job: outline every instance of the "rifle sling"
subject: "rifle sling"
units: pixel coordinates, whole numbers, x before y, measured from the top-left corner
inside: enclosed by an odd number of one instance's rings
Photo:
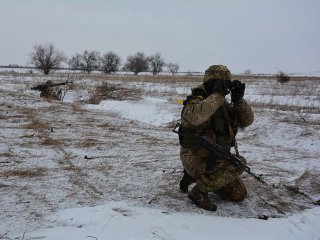
[[[232,128],[230,119],[227,107],[228,107],[226,103],[227,102],[224,102],[223,107],[223,111],[225,120],[227,121],[228,125],[229,134],[234,144],[235,149],[237,157],[238,155],[239,157],[239,153],[237,143],[236,141],[234,132]]]

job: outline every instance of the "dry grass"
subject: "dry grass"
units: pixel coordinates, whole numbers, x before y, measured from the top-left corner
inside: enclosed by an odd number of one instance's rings
[[[292,106],[276,104],[269,103],[251,102],[250,105],[258,109],[259,108],[263,109],[264,108],[268,108],[276,110],[285,111],[295,112],[298,114],[303,108],[303,113],[313,113],[317,114],[319,110],[318,108],[305,106],[301,107],[302,106]],[[299,119],[302,120],[303,122],[303,119]]]
[[[13,186],[5,184],[4,184],[0,183],[0,189],[3,188],[8,188]],[[1,238],[0,237],[0,239],[1,239]]]
[[[14,115],[0,115],[0,119],[7,120],[11,120],[11,122],[19,123],[21,120],[22,119],[26,117],[26,116],[21,114],[18,114]]]
[[[86,112],[87,110],[82,108],[80,103],[76,102],[73,102],[72,105],[72,111],[75,112]]]
[[[50,126],[46,123],[43,123],[36,119],[33,119],[31,123],[21,126],[26,129],[38,130],[41,129],[48,129],[49,127]]]
[[[61,168],[66,171],[80,172],[81,170],[78,166],[72,165],[63,167]]]
[[[46,170],[45,168],[42,168],[38,167],[40,168],[30,169],[20,169],[7,171],[0,173],[1,176],[6,177],[12,177],[27,178],[40,177],[45,176]]]
[[[175,120],[172,121],[167,123],[164,127],[167,128],[172,129],[176,127],[177,121]]]
[[[108,123],[104,123],[104,124],[97,125],[97,127],[104,128],[105,129],[109,129],[110,127],[114,127],[112,125]]]
[[[295,184],[297,185],[307,180],[308,179],[315,179],[314,175],[312,174],[310,170],[306,170],[304,173],[295,180]]]
[[[156,144],[162,141],[158,138],[150,136],[146,137],[141,138],[141,142],[142,142],[152,145]]]
[[[91,168],[99,172],[106,173],[109,169],[110,171],[110,167],[108,165],[104,164],[101,164],[94,166]]]
[[[98,104],[103,100],[111,99],[118,100],[135,100],[140,99],[141,93],[142,90],[137,88],[126,88],[119,84],[112,84],[107,82],[103,82],[103,83],[99,85],[91,92],[90,97],[88,101],[91,104]]]
[[[88,101],[89,104],[93,104],[97,105],[103,100],[98,96],[96,96],[93,92],[90,96],[90,97]]]
[[[1,159],[2,157],[6,158],[10,158],[14,156],[14,152],[9,149],[7,152],[1,152],[0,155]]]
[[[77,84],[73,83],[68,83],[70,84],[65,85],[68,91],[69,90],[76,90],[77,88]]]
[[[73,80],[75,81],[88,78],[98,80],[108,80],[131,81],[162,82],[168,83],[169,82],[173,83],[186,82],[201,82],[203,78],[203,74],[199,73],[183,73],[177,74],[173,76],[170,74],[165,74],[163,73],[155,76],[151,75],[143,74],[139,75],[127,74],[121,74],[109,75],[102,73],[91,73],[89,74],[77,72],[75,73],[71,71],[69,73],[56,71],[51,73],[47,77],[54,81],[58,81]],[[255,74],[247,75],[240,75],[234,74],[231,79],[248,80],[260,80],[258,79],[276,80],[276,75]],[[38,71],[33,71],[33,73],[27,72],[26,73],[16,72],[14,70],[5,72],[4,71],[0,72],[0,76],[28,77],[39,78],[43,79],[44,75],[41,73],[36,72]],[[320,77],[296,76],[290,76],[290,81],[312,80],[319,81]],[[70,85],[70,89],[74,87]]]
[[[65,143],[59,140],[50,138],[51,137],[48,137],[44,139],[43,140],[40,144],[50,146],[54,146],[58,147],[64,145],[65,147]]]
[[[286,74],[283,72],[279,72],[276,76],[277,80],[282,83],[284,83],[290,81],[291,78]]]
[[[81,73],[79,73],[78,75],[77,73],[77,78],[81,79],[88,78],[95,80],[102,80],[100,81],[107,80],[117,81],[132,82],[161,82],[166,83],[171,82],[169,83],[188,82],[193,82],[197,81],[201,82],[203,78],[203,76],[189,74],[189,75],[155,75],[157,76],[149,75],[137,75],[125,74],[109,75],[98,73],[91,73],[90,75]]]
[[[0,120],[5,120],[10,118],[10,116],[5,116],[7,115],[0,114]]]
[[[84,139],[80,142],[77,145],[77,147],[84,149],[89,148],[96,146],[100,144],[105,144],[104,142],[100,142],[99,140],[91,138],[88,138]]]

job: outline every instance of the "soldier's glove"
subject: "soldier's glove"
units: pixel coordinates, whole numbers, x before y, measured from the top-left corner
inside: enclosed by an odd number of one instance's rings
[[[233,80],[230,87],[231,95],[231,100],[233,103],[237,103],[241,101],[243,98],[245,90],[245,83],[242,83],[238,80]]]

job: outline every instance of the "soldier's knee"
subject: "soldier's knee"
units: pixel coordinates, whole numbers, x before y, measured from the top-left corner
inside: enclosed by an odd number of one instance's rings
[[[244,187],[241,192],[237,192],[236,194],[233,194],[233,196],[231,196],[229,200],[232,201],[236,202],[240,202],[244,200],[247,196],[247,191]]]
[[[247,196],[247,193],[239,195],[233,200],[236,202],[240,202],[244,200]]]

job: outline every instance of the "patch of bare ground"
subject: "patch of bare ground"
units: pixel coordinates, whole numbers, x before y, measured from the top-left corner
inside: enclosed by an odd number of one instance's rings
[[[49,128],[49,124],[47,123],[41,122],[40,120],[36,119],[32,119],[32,122],[29,123],[22,126],[23,128],[27,129],[38,130],[43,129],[47,129]]]
[[[105,144],[105,142],[97,140],[98,139],[90,138],[84,138],[84,139],[76,144],[77,147],[85,149],[88,148],[96,146],[100,144],[101,145]]]
[[[47,169],[38,167],[34,169],[18,169],[5,171],[0,173],[0,176],[7,177],[14,177],[25,178],[42,177],[46,175]]]
[[[65,145],[65,142],[61,140],[52,138],[48,136],[46,138],[42,139],[41,143],[40,143],[41,145],[50,146],[61,147],[59,146]]]
[[[295,106],[281,105],[274,104],[256,103],[252,103],[251,106],[258,108],[265,108],[277,110],[286,111],[294,111],[298,112],[302,110],[307,113],[318,113],[319,111],[319,109],[318,108],[310,107],[303,107],[303,108],[299,106]]]
[[[6,158],[10,158],[14,156],[14,152],[10,149],[6,150],[8,151],[2,152],[0,153],[0,157]],[[5,161],[1,161],[4,163],[5,163]]]
[[[74,189],[78,188],[86,192],[92,199],[100,199],[102,194],[95,185],[88,180],[87,179],[89,175],[88,171],[92,170],[93,169],[99,169],[99,170],[103,169],[107,169],[107,167],[103,167],[99,166],[95,167],[91,166],[90,168],[85,168],[85,170],[82,166],[78,166],[75,162],[74,164],[74,157],[70,155],[72,154],[66,152],[63,148],[60,148],[60,151],[62,151],[64,155],[64,157],[60,159],[56,160],[62,170],[66,171],[65,176],[66,176],[73,187],[73,191],[78,192]]]
[[[10,185],[0,183],[0,188],[8,188],[12,186]],[[1,239],[1,238],[0,237],[0,239]]]

